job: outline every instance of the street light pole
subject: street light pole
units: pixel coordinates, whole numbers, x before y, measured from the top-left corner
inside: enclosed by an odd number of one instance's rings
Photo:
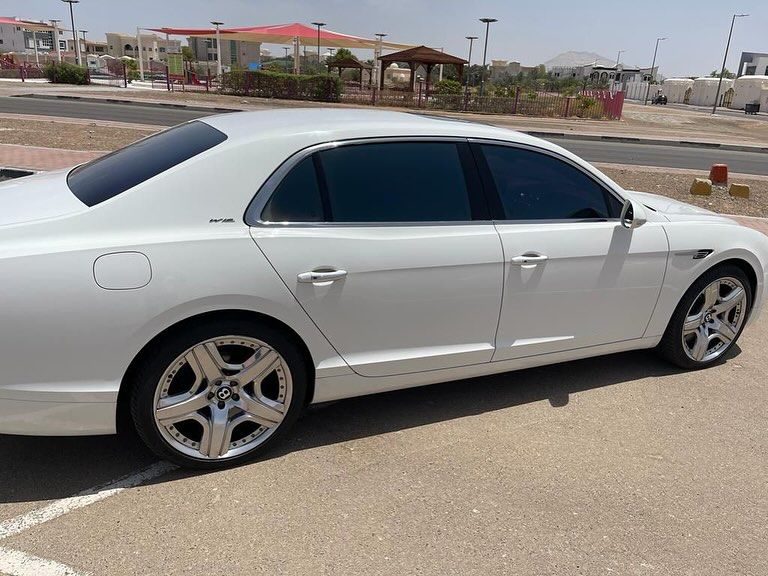
[[[211,21],[211,24],[215,26],[216,30],[216,40],[217,62],[217,75],[220,79],[223,70],[222,63],[222,48],[220,38],[220,26],[224,23],[219,21]]]
[[[471,68],[471,63],[473,43],[475,39],[479,38],[475,36],[467,36],[465,37],[469,42],[468,67],[465,82],[465,92],[468,93],[469,89],[470,72]]]
[[[735,21],[736,17],[745,17],[750,16],[747,14],[734,14],[732,18],[732,22],[731,24],[727,42],[722,66],[718,84],[715,101],[713,107],[712,114],[714,115],[716,112],[723,79],[724,76],[726,63],[730,44]]]
[[[481,18],[480,21],[486,24],[486,28],[484,48],[483,55],[483,63],[481,73],[481,79],[479,95],[482,97],[484,95],[485,75],[486,60],[487,54],[487,50],[489,31],[489,27],[490,23],[494,23],[499,20],[492,18]]]
[[[656,41],[654,53],[653,60],[650,72],[651,76],[648,83],[644,103],[644,105],[647,105],[650,90],[650,86],[654,79],[655,74],[654,72],[659,42],[669,38],[663,37],[661,38],[657,38]]]
[[[59,32],[58,23],[62,21],[58,19],[51,19],[50,21],[52,26],[54,27],[54,40],[57,50],[58,62],[61,63],[62,59],[61,53],[61,49],[59,39]]]
[[[374,63],[375,69],[374,73],[375,77],[375,84],[374,89],[378,89],[381,85],[381,67],[378,59],[382,56],[383,46],[383,38],[389,34],[383,33],[376,33],[375,35],[377,38],[377,43],[376,47],[374,51]]]
[[[321,28],[327,24],[323,22],[313,22],[311,23],[317,27],[317,51],[318,65],[321,65],[320,41]]]
[[[628,50],[619,50],[617,54],[616,65],[617,70],[620,62],[621,53],[622,54]]]
[[[71,22],[72,27],[73,41],[75,45],[75,56],[77,65],[81,65],[81,56],[79,48],[79,41],[75,25],[73,9],[73,4],[79,3],[79,0],[62,0],[62,2],[68,3],[70,12]]]

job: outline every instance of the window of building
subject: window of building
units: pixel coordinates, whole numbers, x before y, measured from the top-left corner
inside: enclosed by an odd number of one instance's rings
[[[159,47],[159,52],[164,53],[166,52],[166,48],[164,47]]]
[[[202,122],[197,121],[183,124],[149,137],[78,167],[71,171],[67,178],[68,186],[78,199],[88,206],[93,206],[111,198],[223,142],[227,138],[225,134]]]
[[[504,218],[508,220],[545,220],[607,218],[619,217],[621,209],[621,202],[585,173],[564,161],[549,155],[525,149],[506,146],[482,145],[481,148],[503,207]]]

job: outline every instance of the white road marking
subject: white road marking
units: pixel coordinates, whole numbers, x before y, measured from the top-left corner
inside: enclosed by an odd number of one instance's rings
[[[70,512],[97,502],[173,470],[175,466],[166,462],[159,462],[141,471],[99,487],[86,490],[74,496],[57,500],[46,506],[0,523],[0,540],[13,536],[36,525],[52,520]]]
[[[23,552],[0,547],[0,572],[12,576],[86,576],[86,573],[76,571],[70,567],[60,563],[30,555]]]
[[[74,496],[57,500],[46,506],[0,523],[0,540],[16,535],[32,527],[60,517],[68,513],[95,503],[120,493],[126,489],[134,487],[173,470],[177,467],[167,462],[159,462],[147,468],[104,485],[85,490]],[[84,573],[78,572],[68,566],[54,561],[41,558],[16,550],[0,547],[0,573],[12,576],[88,576]]]

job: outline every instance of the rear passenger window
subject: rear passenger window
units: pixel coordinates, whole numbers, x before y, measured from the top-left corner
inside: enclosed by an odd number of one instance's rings
[[[318,222],[323,221],[323,210],[314,163],[312,157],[307,157],[296,165],[283,179],[270,198],[262,212],[262,220],[268,222]]]
[[[327,192],[330,216],[334,222],[415,222],[472,221],[469,193],[457,145],[451,142],[392,142],[343,146],[318,152]]]
[[[549,155],[525,149],[505,146],[481,145],[482,149],[503,207],[505,220],[578,219],[602,219],[618,217],[622,204],[599,184],[585,173],[564,161]]]

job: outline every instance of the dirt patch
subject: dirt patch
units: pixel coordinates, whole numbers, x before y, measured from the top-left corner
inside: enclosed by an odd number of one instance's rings
[[[112,150],[123,146],[151,134],[152,130],[102,126],[95,123],[84,123],[78,124],[67,122],[4,118],[0,118],[0,144],[12,144],[72,150]]]
[[[764,217],[768,217],[768,178],[737,175],[731,175],[730,182],[742,183],[750,186],[750,199],[733,198],[729,196],[725,187],[715,187],[711,196],[696,196],[689,193],[692,180],[697,177],[704,178],[708,176],[705,172],[639,167],[624,165],[598,164],[599,169],[626,189],[652,193],[670,197],[680,201],[695,205],[720,213]]]

